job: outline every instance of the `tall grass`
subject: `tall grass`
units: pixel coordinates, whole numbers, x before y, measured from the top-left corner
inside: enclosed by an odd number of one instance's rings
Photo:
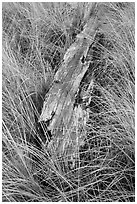
[[[135,179],[135,167],[134,163],[135,159],[134,116],[135,91],[134,44],[134,3],[99,3],[98,5],[103,17],[98,19],[99,23],[99,27],[98,32],[90,49],[86,59],[91,61],[87,77],[83,82],[80,89],[84,89],[93,79],[93,85],[92,90],[88,90],[85,101],[91,99],[87,108],[85,102],[80,105],[87,113],[89,117],[86,124],[80,121],[76,121],[79,127],[84,130],[84,141],[77,150],[75,158],[69,157],[66,148],[60,158],[57,151],[53,154],[47,147],[52,136],[48,130],[45,123],[39,124],[38,121],[43,104],[45,95],[52,85],[53,78],[63,59],[64,54],[69,47],[75,40],[77,34],[80,33],[89,17],[88,9],[93,3],[3,3],[3,47],[2,62],[3,67],[2,76],[3,80],[2,87],[2,105],[3,128],[2,132],[3,154],[3,201],[17,202],[26,201],[30,202],[79,201],[88,202],[125,201],[134,201]]]

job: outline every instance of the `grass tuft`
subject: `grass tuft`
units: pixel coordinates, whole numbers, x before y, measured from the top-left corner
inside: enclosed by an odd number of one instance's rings
[[[42,109],[45,96],[52,85],[53,79],[63,60],[63,57],[66,51],[75,40],[78,33],[82,31],[86,23],[92,14],[90,11],[94,3],[52,3],[5,2],[2,6],[2,20],[3,26],[2,64],[3,68],[2,73],[2,117],[3,121],[2,126],[2,154],[3,162],[2,183],[3,202],[114,202],[135,202],[135,196],[135,101],[135,30],[135,12],[134,3],[125,2],[113,3],[96,3],[102,14],[98,19],[99,24],[97,33],[94,40],[89,50],[85,60],[90,61],[90,65],[86,77],[83,78],[80,89],[81,93],[85,94],[84,100],[79,104],[81,113],[81,120],[75,120],[78,131],[74,134],[75,138],[67,137],[67,141],[62,140],[62,143],[56,143],[55,152],[48,150],[53,137],[47,128],[47,124],[38,122]],[[92,87],[86,91],[85,90],[92,81]],[[58,153],[63,145],[63,154]],[[85,112],[88,117],[85,123]],[[88,100],[90,103],[86,106]]]

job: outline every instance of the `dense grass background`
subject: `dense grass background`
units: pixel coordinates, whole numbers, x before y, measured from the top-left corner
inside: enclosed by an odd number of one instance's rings
[[[86,131],[84,143],[79,149],[78,154],[78,161],[74,161],[74,166],[67,158],[66,152],[60,157],[54,155],[44,146],[50,141],[51,136],[44,124],[39,124],[38,121],[42,108],[45,95],[52,84],[53,78],[61,63],[64,55],[66,51],[75,40],[77,34],[81,32],[89,17],[89,11],[93,4],[87,3],[3,3],[2,13],[3,27],[3,47],[2,62],[3,67],[2,72],[2,100],[3,134],[2,138],[3,146],[3,201],[17,202],[26,201],[30,202],[77,201],[96,201],[100,202],[104,201],[124,201],[122,202],[134,201],[135,179],[135,135],[134,131],[135,127],[134,123],[135,85],[135,61],[134,16],[135,14],[134,3],[98,3],[99,7],[102,13],[101,18],[98,18],[99,24],[99,28],[93,43],[90,48],[86,60],[91,61],[87,76],[82,80],[81,89],[83,89],[93,80],[93,89],[88,91],[85,100],[91,99],[90,105],[86,109],[90,118],[86,124],[78,124]],[[85,101],[80,105],[85,108]]]

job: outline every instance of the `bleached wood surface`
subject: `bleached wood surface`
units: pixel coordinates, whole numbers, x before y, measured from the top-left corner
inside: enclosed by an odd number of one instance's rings
[[[68,137],[68,129],[70,134],[70,130],[75,122],[74,115],[77,111],[77,108],[74,108],[75,98],[79,89],[80,83],[89,67],[89,62],[82,63],[81,58],[86,56],[90,46],[93,42],[96,33],[98,28],[98,19],[97,15],[93,15],[85,26],[83,31],[79,34],[77,36],[76,40],[65,53],[63,62],[61,66],[55,75],[53,85],[46,96],[39,122],[43,121],[48,122],[48,128],[54,136],[57,143],[57,138],[61,138],[66,137],[65,140],[66,141]]]

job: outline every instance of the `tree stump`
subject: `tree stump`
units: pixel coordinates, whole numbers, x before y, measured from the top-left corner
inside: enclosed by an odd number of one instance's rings
[[[53,136],[53,138],[48,147],[57,154],[57,152],[63,152],[67,150],[69,145],[69,149],[73,152],[76,151],[76,147],[80,145],[79,139],[82,144],[82,138],[86,134],[81,131],[81,133],[76,121],[83,121],[88,119],[88,115],[85,110],[84,111],[80,105],[76,107],[74,106],[76,97],[80,88],[80,84],[89,67],[89,62],[85,62],[84,59],[85,59],[90,46],[93,42],[98,28],[98,13],[92,11],[92,15],[81,33],[77,35],[76,41],[69,48],[64,56],[64,60],[63,60],[62,64],[55,75],[54,78],[53,84],[48,93],[45,97],[45,100],[39,122],[43,121],[48,122],[48,128]]]

